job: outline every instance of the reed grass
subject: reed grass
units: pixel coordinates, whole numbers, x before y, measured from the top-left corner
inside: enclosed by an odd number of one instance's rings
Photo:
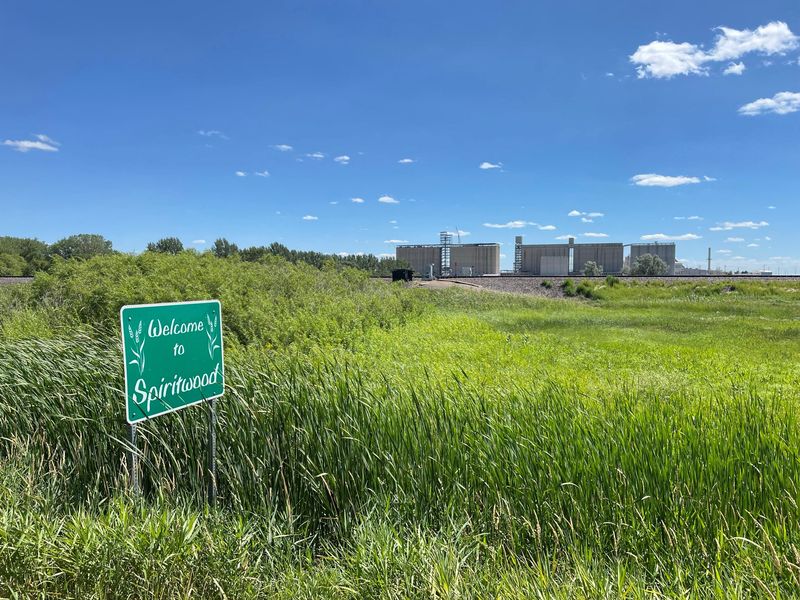
[[[276,352],[251,343],[228,354],[226,396],[219,404],[219,511],[204,511],[205,411],[200,406],[148,422],[140,428],[143,497],[127,496],[119,340],[95,335],[0,340],[0,585],[4,594],[74,597],[517,597],[790,596],[800,592],[800,492],[800,438],[797,297],[793,288],[728,290],[641,288],[617,284],[599,301],[530,300],[508,295],[433,293],[421,315],[388,328],[371,328],[346,344],[324,343]]]

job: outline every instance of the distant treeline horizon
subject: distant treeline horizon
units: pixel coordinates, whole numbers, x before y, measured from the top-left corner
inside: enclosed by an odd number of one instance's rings
[[[327,266],[344,268],[349,267],[365,271],[375,276],[388,276],[394,268],[408,268],[408,263],[390,257],[380,257],[373,254],[353,254],[349,255],[331,254],[307,250],[294,250],[278,242],[263,246],[241,247],[225,238],[218,238],[210,248],[202,252],[192,248],[186,248],[178,237],[166,237],[147,244],[146,251],[174,255],[182,252],[209,253],[219,258],[256,262],[267,256],[278,256],[292,263],[302,262],[320,269]],[[99,255],[136,253],[122,253],[114,249],[112,242],[99,234],[75,234],[49,244],[36,238],[0,236],[0,276],[31,276],[40,271],[48,271],[54,260],[86,260]]]

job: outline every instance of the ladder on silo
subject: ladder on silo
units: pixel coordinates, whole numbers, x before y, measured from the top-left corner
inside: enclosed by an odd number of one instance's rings
[[[514,273],[521,273],[522,271],[523,256],[522,243],[522,236],[516,236],[515,241],[514,269]]]
[[[440,232],[441,258],[440,272],[442,277],[446,277],[450,276],[450,253],[452,242],[452,233],[445,231]]]

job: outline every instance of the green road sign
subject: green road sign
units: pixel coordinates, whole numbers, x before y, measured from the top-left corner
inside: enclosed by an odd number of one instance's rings
[[[125,306],[120,310],[123,346],[127,422],[131,424],[186,407],[224,394],[224,367],[221,310],[219,300]]]

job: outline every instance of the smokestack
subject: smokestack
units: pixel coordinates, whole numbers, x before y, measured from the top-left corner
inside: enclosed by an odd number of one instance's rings
[[[711,272],[712,250],[709,246],[708,250],[707,265],[707,272],[710,276]]]

